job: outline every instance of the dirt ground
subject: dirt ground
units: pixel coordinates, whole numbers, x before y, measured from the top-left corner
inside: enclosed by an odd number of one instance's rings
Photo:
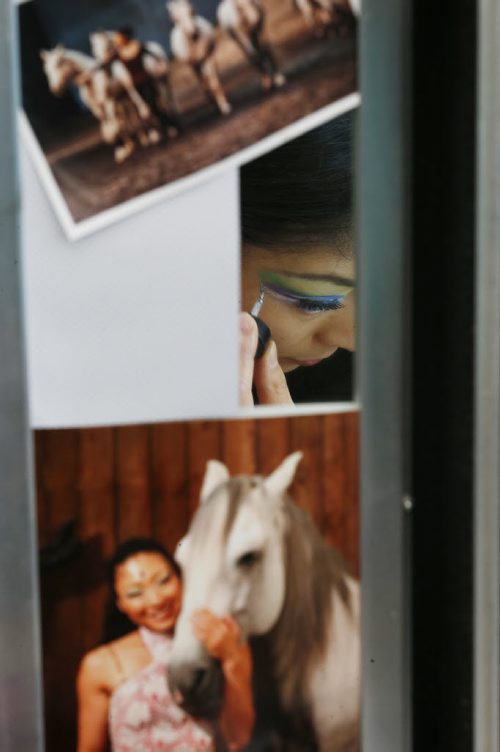
[[[280,32],[275,39],[270,39],[280,68],[287,77],[286,86],[266,93],[261,88],[258,74],[242,57],[240,52],[230,40],[224,40],[218,51],[218,64],[226,93],[233,106],[233,112],[228,116],[220,116],[214,106],[207,101],[192,72],[183,65],[173,69],[172,76],[180,118],[186,127],[178,137],[146,149],[140,148],[123,164],[115,165],[112,149],[101,142],[97,126],[86,118],[83,130],[46,155],[74,219],[78,222],[150,190],[169,183],[231,155],[304,116],[356,90],[356,46],[354,37],[331,34],[326,38],[318,40],[296,15],[286,17],[282,23],[275,23]]]

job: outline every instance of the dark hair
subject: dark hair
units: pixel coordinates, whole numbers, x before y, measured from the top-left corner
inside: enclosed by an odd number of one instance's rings
[[[240,171],[242,240],[257,247],[278,251],[301,251],[320,246],[334,246],[341,252],[352,242],[353,221],[352,216],[352,165],[353,113],[348,112],[242,167]]]
[[[132,632],[138,627],[124,614],[117,608],[116,601],[115,577],[117,567],[133,556],[140,553],[158,553],[167,561],[177,576],[181,576],[179,566],[168,549],[155,539],[149,538],[131,538],[119,544],[108,563],[108,579],[109,591],[105,614],[102,642],[106,643]]]
[[[132,27],[130,26],[124,25],[126,26],[122,26],[117,30],[119,34],[129,40],[133,39],[134,32]]]

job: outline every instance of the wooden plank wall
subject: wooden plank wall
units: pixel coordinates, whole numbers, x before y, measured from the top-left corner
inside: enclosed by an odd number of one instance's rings
[[[206,461],[215,457],[225,462],[232,473],[269,473],[290,452],[300,448],[305,454],[290,492],[296,503],[308,509],[326,538],[343,554],[355,574],[359,572],[358,481],[358,414],[351,414],[251,420],[191,422],[77,430],[41,431],[35,433],[39,538],[41,548],[51,544],[63,524],[74,519],[79,543],[75,550],[70,550],[61,562],[41,567],[42,617],[47,752],[75,749],[75,704],[74,685],[78,664],[83,654],[99,642],[106,594],[105,561],[119,541],[140,535],[155,536],[172,548],[184,533],[196,504]]]

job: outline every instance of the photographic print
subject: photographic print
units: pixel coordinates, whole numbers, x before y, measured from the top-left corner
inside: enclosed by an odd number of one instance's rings
[[[356,35],[359,13],[355,0],[174,0],[114,0],[104,3],[94,0],[32,0],[19,6],[22,61],[23,127],[40,174],[68,236],[77,238],[212,174],[223,165],[241,163],[347,109],[359,100],[356,91]]]
[[[258,420],[206,421],[36,433],[37,489],[40,550],[46,749],[176,751],[359,752],[360,622],[358,479],[358,414],[344,414]]]
[[[240,167],[241,252],[240,256],[241,302],[240,327],[240,403],[243,407],[316,403],[349,402],[355,395],[356,309],[356,248],[353,212],[355,111],[348,111]]]

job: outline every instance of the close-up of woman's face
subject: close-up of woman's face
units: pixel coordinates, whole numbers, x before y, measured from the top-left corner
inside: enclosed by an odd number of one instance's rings
[[[258,315],[269,327],[277,348],[279,362],[284,372],[289,372],[301,366],[312,366],[331,356],[339,348],[353,351],[355,347],[355,275],[353,253],[336,253],[330,248],[278,252],[247,245],[242,249],[242,310],[250,311],[256,301],[262,286],[264,293],[264,303]]]
[[[179,578],[172,568],[170,564],[159,552],[141,552],[131,556],[122,563],[116,567],[114,583],[117,607],[137,626],[143,626],[155,632],[168,632],[174,628],[181,607],[182,595],[182,586]]]

